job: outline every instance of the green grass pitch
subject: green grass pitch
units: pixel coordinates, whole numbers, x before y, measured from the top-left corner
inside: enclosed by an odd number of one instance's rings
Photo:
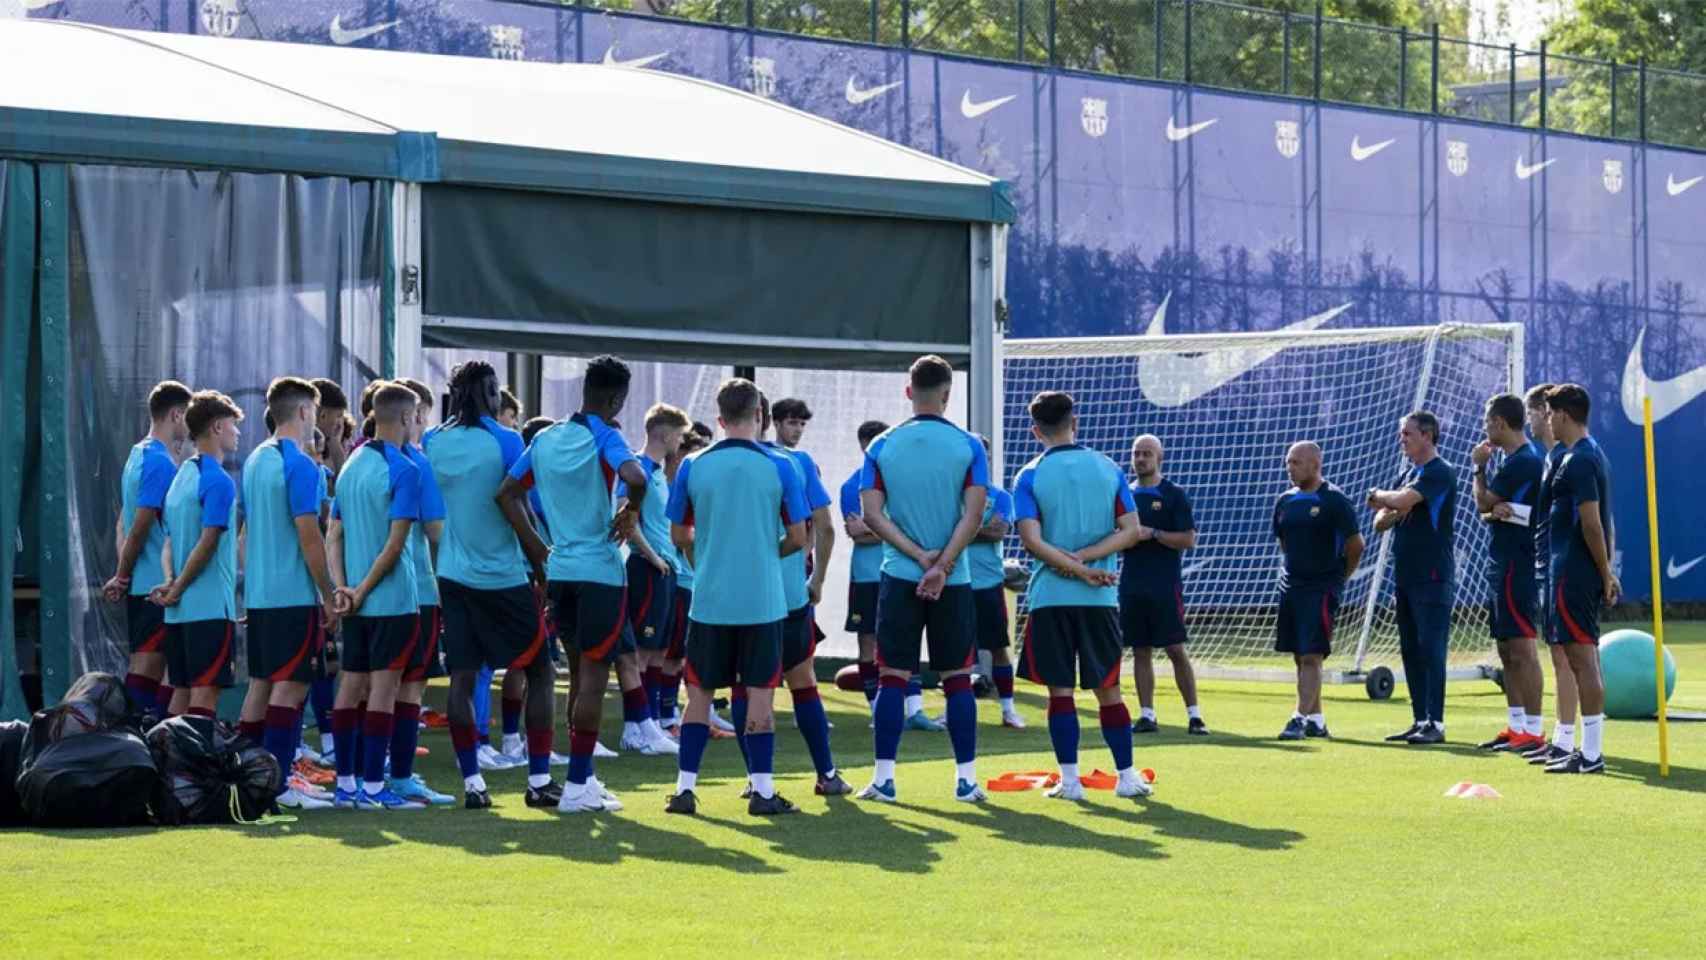
[[[1290,691],[1284,684],[1207,682],[1201,695],[1212,738],[1186,738],[1176,691],[1164,683],[1157,697],[1164,733],[1137,739],[1137,763],[1159,773],[1155,798],[1128,802],[1098,791],[1083,805],[1047,800],[1039,793],[997,794],[981,807],[953,803],[947,735],[908,733],[902,743],[898,807],[812,797],[808,758],[784,708],[778,727],[779,786],[803,812],[774,822],[751,819],[737,797],[741,767],[733,741],[713,741],[701,783],[702,817],[687,821],[661,812],[675,773],[672,759],[631,757],[601,763],[600,774],[628,805],[619,815],[564,817],[523,807],[521,771],[490,775],[496,808],[384,814],[326,811],[263,827],[0,833],[0,958],[84,956],[394,957],[517,956],[953,956],[1686,956],[1700,951],[1700,897],[1706,878],[1706,724],[1671,725],[1671,777],[1658,778],[1655,723],[1610,722],[1605,777],[1550,777],[1512,757],[1480,754],[1469,746],[1504,725],[1504,699],[1488,681],[1451,684],[1447,748],[1423,749],[1378,742],[1409,722],[1402,686],[1389,703],[1370,703],[1358,687],[1328,687],[1326,710],[1334,741],[1278,744],[1273,738],[1290,712]],[[1000,730],[993,701],[980,704],[979,775],[1053,767],[1039,690],[1020,684],[1028,731]],[[829,693],[837,757],[856,786],[868,779],[871,748],[861,696]],[[1706,710],[1706,623],[1671,628],[1681,681],[1672,704]],[[458,784],[447,736],[430,731],[422,773],[447,793]],[[1108,766],[1090,696],[1079,696],[1083,770]],[[1503,799],[1456,800],[1441,795],[1462,779],[1491,784]]]

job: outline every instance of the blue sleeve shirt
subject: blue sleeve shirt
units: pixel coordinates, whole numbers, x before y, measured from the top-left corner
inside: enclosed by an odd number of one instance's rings
[[[1132,495],[1118,466],[1103,454],[1077,444],[1052,447],[1023,468],[1016,479],[1013,496],[1017,521],[1035,520],[1040,523],[1042,540],[1067,552],[1088,548],[1114,532],[1118,518],[1135,509]],[[1053,606],[1118,607],[1118,591],[1116,586],[1100,587],[1060,575],[1039,560],[1033,560],[1027,603],[1032,610]],[[1117,558],[1108,556],[1089,564],[1094,569],[1113,571]]]
[[[121,475],[122,521],[127,537],[139,510],[146,507],[159,513],[145,540],[131,575],[130,596],[145,596],[165,579],[161,558],[167,535],[163,512],[168,492],[179,469],[163,442],[148,436],[131,448]]]
[[[872,544],[854,543],[850,563],[850,583],[879,583],[883,556],[883,545],[879,543]],[[862,515],[862,505],[860,489],[861,468],[854,471],[840,487],[840,509],[844,519]]]
[[[412,443],[405,443],[402,451],[417,471],[420,493],[418,522],[412,525],[410,532],[410,550],[414,563],[416,599],[418,607],[438,606],[439,598],[430,543],[425,524],[446,520],[446,508],[429,460],[423,451]]]
[[[1543,465],[1535,507],[1531,522],[1534,542],[1535,564],[1537,576],[1543,583],[1550,575],[1550,488],[1559,466],[1568,451],[1562,443],[1556,443],[1544,453]]]
[[[912,541],[927,551],[945,549],[964,511],[964,490],[976,486],[987,487],[990,481],[986,455],[979,439],[937,415],[917,415],[880,435],[867,447],[860,488],[885,492],[885,515]],[[881,574],[915,583],[923,577],[923,569],[912,559],[885,542]],[[959,562],[947,579],[948,585],[970,585],[970,565]]]
[[[578,413],[536,434],[532,444],[512,465],[509,474],[540,494],[539,507],[551,540],[547,576],[551,581],[595,583],[622,587],[626,580],[622,550],[609,536],[614,510],[613,487],[622,464],[636,461],[620,434],[595,415]]]
[[[1394,541],[1393,552],[1396,581],[1398,586],[1412,587],[1435,583],[1454,584],[1454,524],[1458,492],[1456,472],[1441,457],[1437,457],[1414,470],[1404,488],[1418,492],[1423,499],[1393,529]]]
[[[1154,540],[1146,540],[1124,551],[1119,588],[1121,595],[1145,594],[1174,597],[1182,585],[1182,552]],[[1134,482],[1130,484],[1135,509],[1142,525],[1159,531],[1180,532],[1194,530],[1191,501],[1183,489],[1164,478],[1153,487],[1143,487]]]
[[[1499,454],[1486,479],[1487,488],[1507,503],[1531,507],[1530,526],[1522,526],[1495,520],[1490,523],[1490,543],[1488,576],[1495,585],[1502,584],[1517,567],[1532,569],[1535,559],[1535,538],[1532,525],[1540,519],[1534,511],[1539,495],[1544,464],[1532,445],[1525,444],[1512,454]]]
[[[438,557],[438,576],[478,590],[503,590],[527,584],[528,568],[517,537],[494,500],[505,475],[523,456],[520,435],[486,416],[475,426],[448,425],[431,431],[425,436],[425,452],[444,504],[445,516]]]
[[[640,518],[641,533],[654,552],[674,569],[679,569],[680,562],[670,537],[670,523],[667,516],[667,505],[669,494],[669,484],[665,476],[663,465],[640,453],[636,458],[647,479],[647,495],[641,505]]]
[[[971,585],[974,591],[999,587],[1004,583],[1004,569],[1001,543],[975,540],[965,551],[970,565]],[[990,483],[981,525],[987,525],[998,515],[1010,525],[1015,522],[1015,508],[1012,494],[996,485]]]
[[[695,528],[695,585],[689,616],[692,621],[712,625],[752,625],[780,621],[788,612],[779,546],[787,525],[803,522],[809,514],[797,462],[748,440],[726,439],[682,462],[669,497],[668,514],[672,523]]]
[[[1279,574],[1280,589],[1337,591],[1343,585],[1345,544],[1360,531],[1353,504],[1338,488],[1323,482],[1314,492],[1304,492],[1295,487],[1282,494],[1273,510],[1273,531],[1280,544],[1283,560]]]
[[[1553,478],[1550,491],[1551,575],[1553,584],[1565,589],[1598,592],[1602,586],[1597,565],[1594,561],[1581,522],[1580,507],[1588,503],[1598,503],[1607,557],[1611,558],[1614,541],[1611,514],[1609,470],[1601,449],[1591,437],[1585,437],[1567,450]]]
[[[783,458],[793,469],[804,500],[806,522],[810,530],[810,512],[832,503],[814,461],[802,451],[788,449],[776,443],[765,442],[760,445],[773,455]],[[813,541],[809,536],[806,547],[781,559],[785,601],[790,612],[807,607],[809,598],[808,582]]]
[[[317,465],[289,438],[272,438],[255,447],[242,468],[242,499],[246,525],[245,608],[256,609],[315,606],[319,603],[318,592],[302,552],[295,522],[299,516],[318,518],[324,477]]]
[[[343,526],[343,560],[345,583],[353,589],[362,583],[385,547],[393,520],[418,521],[420,514],[420,471],[400,448],[378,441],[372,441],[357,450],[344,465],[335,487],[335,511]],[[387,575],[373,589],[356,615],[363,617],[385,617],[416,613],[418,609],[416,578],[417,562],[413,555],[412,532],[403,553]]]
[[[178,469],[166,496],[165,517],[172,546],[174,577],[180,576],[204,529],[215,528],[222,530],[215,554],[194,581],[182,591],[179,604],[165,609],[166,623],[185,623],[212,620],[237,620],[235,591],[236,577],[235,522],[236,484],[214,458],[200,453],[184,462]]]

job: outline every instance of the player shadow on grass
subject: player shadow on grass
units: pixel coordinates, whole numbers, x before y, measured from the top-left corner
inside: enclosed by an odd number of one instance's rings
[[[806,801],[801,814],[768,820],[755,818],[727,819],[700,814],[699,820],[769,843],[774,853],[841,865],[870,865],[888,872],[925,874],[943,858],[936,846],[957,841],[955,834],[884,814],[896,812],[927,812],[923,808],[901,804],[882,805],[880,811],[869,804],[838,797],[827,802],[827,809],[818,814],[813,808],[824,801],[814,797]]]
[[[1140,822],[1153,828],[1159,836],[1194,841],[1229,844],[1252,850],[1283,851],[1308,838],[1305,834],[1292,829],[1256,827],[1214,817],[1165,803],[1152,797],[1136,801],[1143,814]],[[1120,808],[1089,804],[1086,811],[1093,816],[1128,821],[1131,815]]]
[[[969,827],[989,830],[999,840],[1042,847],[1096,851],[1132,859],[1164,859],[1168,856],[1156,842],[1141,837],[1103,833],[1086,829],[1067,819],[1026,811],[1013,803],[1057,804],[1062,816],[1071,817],[1086,813],[1114,818],[1131,826],[1140,823],[1140,810],[1120,799],[1120,807],[1103,810],[1094,802],[1075,803],[1046,799],[1039,793],[1006,795],[960,811],[926,810],[930,814]]]
[[[659,829],[637,822],[630,813],[559,815],[550,812],[545,819],[508,819],[481,812],[443,810],[384,813],[325,811],[302,815],[295,824],[250,828],[247,834],[258,838],[284,839],[300,836],[337,840],[346,846],[364,850],[423,844],[451,847],[482,857],[516,854],[559,857],[579,863],[613,865],[632,859],[718,868],[745,874],[773,874],[785,871],[751,854],[713,846],[687,832]],[[520,807],[519,795],[508,801]]]

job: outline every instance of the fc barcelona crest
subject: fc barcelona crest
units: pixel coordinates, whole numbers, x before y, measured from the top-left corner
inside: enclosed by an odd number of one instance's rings
[[[655,626],[649,625],[644,628],[644,636],[649,639],[654,637],[656,630]]]
[[[850,616],[850,621],[855,624],[862,624],[862,614],[858,613],[852,613]]]
[[[1608,160],[1604,161],[1602,177],[1602,182],[1607,191],[1612,194],[1620,193],[1623,183],[1623,169],[1621,160]]]
[[[747,79],[747,87],[750,92],[766,98],[774,97],[777,86],[776,64],[774,58],[758,57],[749,57],[749,75]]]
[[[1081,125],[1085,133],[1092,138],[1100,138],[1106,134],[1108,127],[1108,112],[1106,99],[1086,98],[1081,99]]]
[[[1312,506],[1310,510],[1310,514],[1312,517],[1316,517],[1320,515],[1321,510],[1320,506]]]
[[[1469,166],[1468,144],[1464,141],[1447,140],[1447,168],[1452,175],[1460,177],[1465,175]]]
[[[1275,122],[1275,147],[1284,158],[1295,158],[1301,145],[1298,121],[1283,120]]]

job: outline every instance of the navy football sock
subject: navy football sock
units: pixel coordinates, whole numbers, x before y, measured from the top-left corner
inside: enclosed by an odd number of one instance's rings
[[[291,774],[297,745],[299,739],[296,733],[299,711],[284,706],[268,706],[261,741],[279,763],[283,779],[287,781]]]
[[[735,734],[736,740],[744,761],[750,762],[745,729],[746,725],[748,708],[746,691],[744,686],[735,686],[731,691],[730,715]]]
[[[1122,771],[1132,767],[1133,746],[1130,715],[1125,703],[1120,703],[1100,706],[1100,719],[1103,737],[1111,752],[1116,771]]]
[[[969,675],[961,674],[947,679],[943,682],[943,689],[946,695],[946,720],[957,764],[972,763],[976,757],[977,722],[975,697]]]
[[[1063,766],[1073,766],[1077,765],[1080,729],[1074,701],[1071,696],[1050,696],[1048,710],[1048,722],[1050,737],[1058,763]]]
[[[831,749],[827,716],[817,686],[813,686],[792,690],[795,720],[808,747],[814,766],[819,777],[827,777],[836,770]]]
[[[362,779],[366,784],[383,782],[386,763],[390,750],[393,722],[393,714],[370,710],[366,713],[363,723],[362,758]]]
[[[874,735],[875,759],[892,761],[896,759],[904,722],[904,699],[906,695],[906,681],[902,678],[883,675],[875,702],[874,717],[875,730]]]
[[[395,706],[393,728],[390,743],[391,774],[393,778],[406,780],[412,776],[417,744],[419,739],[419,703],[399,702]]]

